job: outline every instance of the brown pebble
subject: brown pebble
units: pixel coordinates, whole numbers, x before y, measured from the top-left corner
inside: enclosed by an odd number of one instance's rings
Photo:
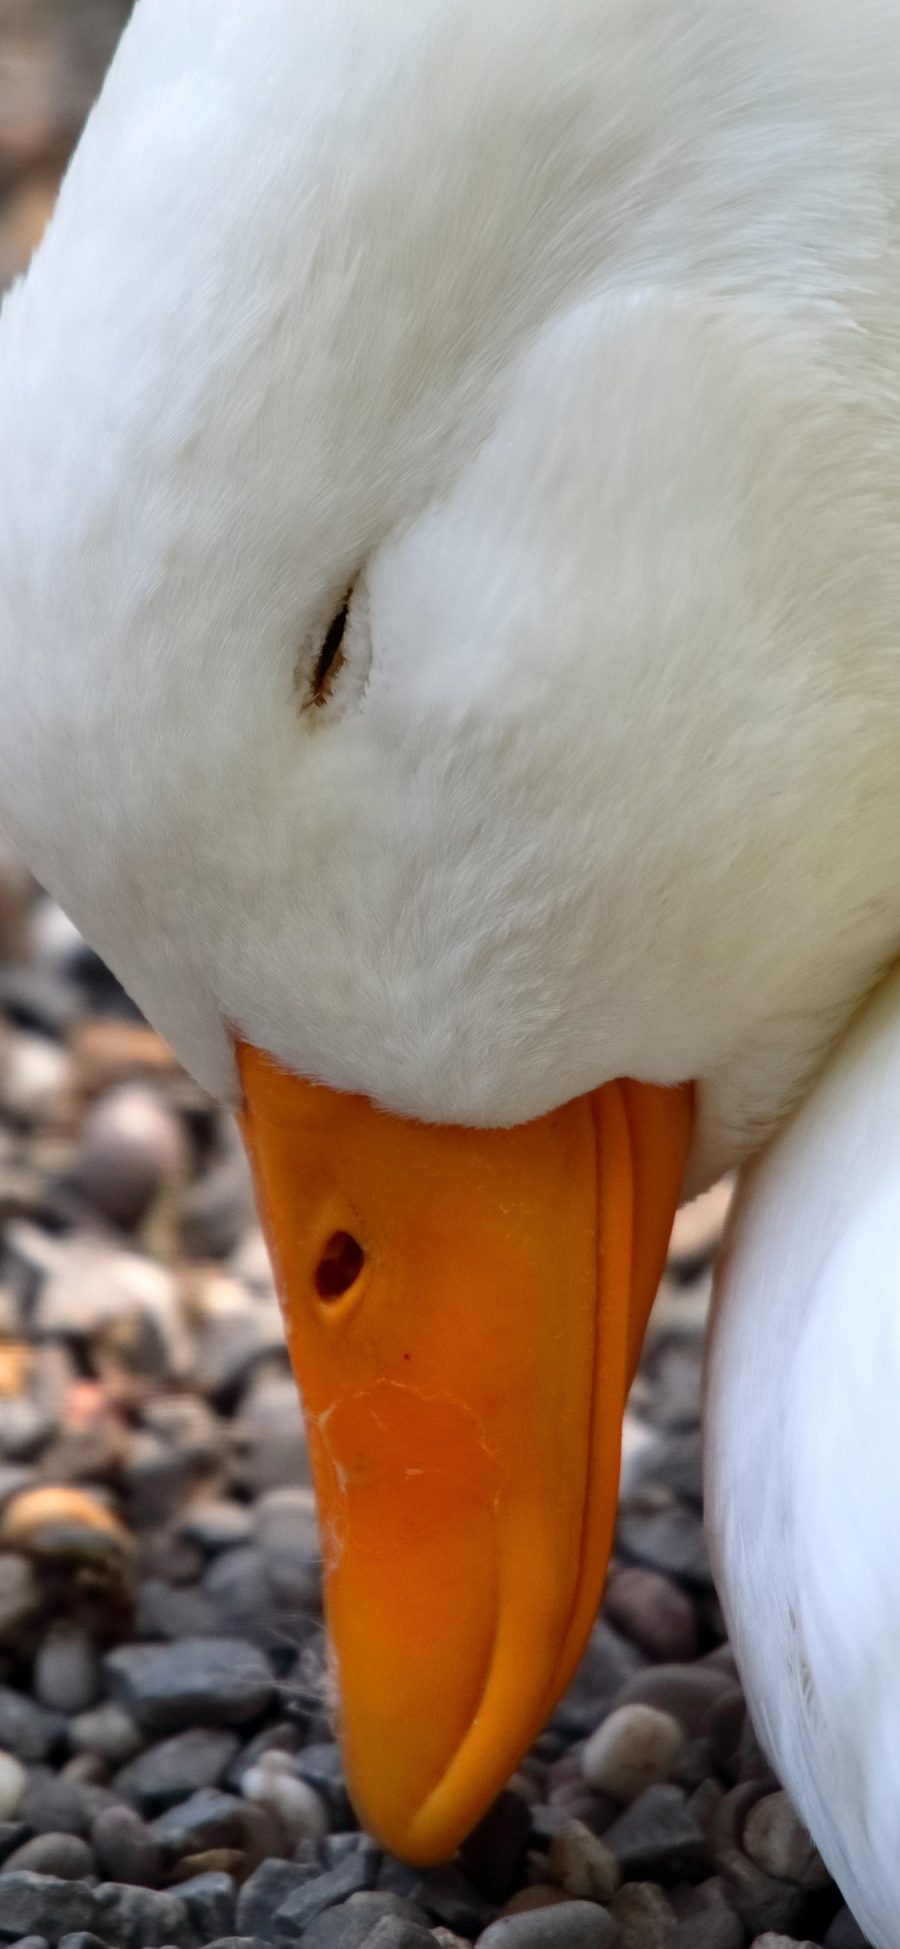
[[[118,1085],[94,1101],[83,1122],[74,1164],[74,1176],[95,1207],[115,1223],[128,1228],[135,1226],[165,1187],[180,1186],[187,1178],[190,1159],[186,1136],[180,1121],[148,1086],[138,1083]]]
[[[500,1916],[509,1916],[557,1905],[568,1898],[561,1889],[541,1882],[532,1886],[521,1889],[508,1900],[499,1911]]]
[[[610,1903],[610,1910],[619,1931],[615,1949],[663,1949],[674,1922],[672,1908],[662,1890],[655,1883],[630,1883],[621,1888]]]
[[[573,1821],[552,1839],[547,1858],[547,1872],[550,1880],[560,1886],[569,1898],[606,1903],[618,1887],[621,1877],[618,1863],[603,1842],[582,1821]]]
[[[795,1812],[785,1792],[779,1791],[757,1801],[748,1814],[744,1824],[743,1851],[766,1873],[808,1889],[827,1887],[831,1878],[808,1832]]]
[[[608,1794],[618,1801],[631,1802],[647,1787],[665,1779],[671,1772],[684,1744],[681,1726],[671,1714],[646,1704],[636,1703],[622,1706],[610,1713],[589,1738],[582,1752],[582,1767],[586,1781],[593,1790]]]
[[[628,1638],[654,1657],[670,1662],[690,1660],[696,1653],[698,1632],[695,1606],[688,1594],[660,1572],[636,1566],[620,1569],[610,1581],[604,1603],[604,1614]]]

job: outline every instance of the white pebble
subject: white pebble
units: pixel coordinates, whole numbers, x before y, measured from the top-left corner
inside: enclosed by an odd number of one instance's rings
[[[277,1814],[292,1839],[306,1838],[317,1842],[323,1839],[328,1829],[328,1814],[321,1797],[308,1783],[271,1765],[273,1754],[263,1755],[260,1763],[250,1767],[241,1779],[241,1790],[245,1798],[267,1807]],[[268,1766],[262,1760],[268,1760]]]
[[[668,1776],[682,1748],[683,1736],[680,1726],[670,1714],[640,1703],[623,1706],[612,1712],[588,1739],[582,1753],[582,1769],[586,1781],[592,1789],[626,1802],[632,1801],[646,1788],[663,1780]]]
[[[7,1821],[15,1818],[28,1786],[28,1777],[25,1769],[15,1756],[5,1751],[0,1751],[0,1819]]]

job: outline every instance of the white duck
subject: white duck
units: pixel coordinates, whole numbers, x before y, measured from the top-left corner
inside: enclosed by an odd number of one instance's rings
[[[541,1720],[578,1654],[601,1584],[613,1512],[620,1409],[688,1144],[685,1193],[773,1142],[749,1173],[722,1282],[709,1392],[710,1512],[721,1583],[752,1705],[779,1770],[879,1949],[900,1945],[900,1571],[892,1541],[898,1506],[900,979],[851,1027],[872,987],[900,953],[900,197],[900,17],[894,0],[554,0],[182,0],[140,0],[40,251],[0,326],[0,819],[195,1074],[225,1100],[242,1096],[315,1447],[349,1766],[361,1809],[399,1850],[430,1859],[453,1847]]]

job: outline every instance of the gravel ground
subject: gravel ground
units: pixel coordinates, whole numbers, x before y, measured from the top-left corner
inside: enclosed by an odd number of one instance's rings
[[[58,911],[0,849],[0,1943],[31,1949],[290,1949],[466,1949],[790,1949],[790,1943],[856,1949],[865,1943],[753,1738],[711,1583],[702,1531],[698,1407],[710,1261],[728,1201],[724,1185],[682,1215],[627,1420],[620,1520],[606,1598],[578,1678],[519,1772],[453,1866],[425,1872],[404,1868],[358,1831],[345,1791],[327,1696],[315,1523],[302,1426],[243,1158],[229,1120],[190,1082]],[[121,0],[0,0],[0,286],[24,265],[52,206],[59,175],[129,7]]]

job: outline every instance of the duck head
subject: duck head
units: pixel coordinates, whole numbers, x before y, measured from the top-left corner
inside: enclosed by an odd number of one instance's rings
[[[755,1149],[782,1120],[897,942],[896,665],[900,586],[890,485],[872,461],[884,437],[884,395],[867,381],[881,326],[850,330],[860,227],[829,220],[832,199],[863,197],[796,50],[747,10],[693,5],[677,33],[665,6],[455,0],[394,6],[139,2],[35,262],[0,325],[0,815],[26,856],[201,1082],[241,1110],[282,1290],[315,1463],[347,1764],[361,1812],[398,1852],[429,1860],[450,1851],[496,1790],[569,1676],[590,1624],[612,1532],[621,1410],[677,1198]]]

